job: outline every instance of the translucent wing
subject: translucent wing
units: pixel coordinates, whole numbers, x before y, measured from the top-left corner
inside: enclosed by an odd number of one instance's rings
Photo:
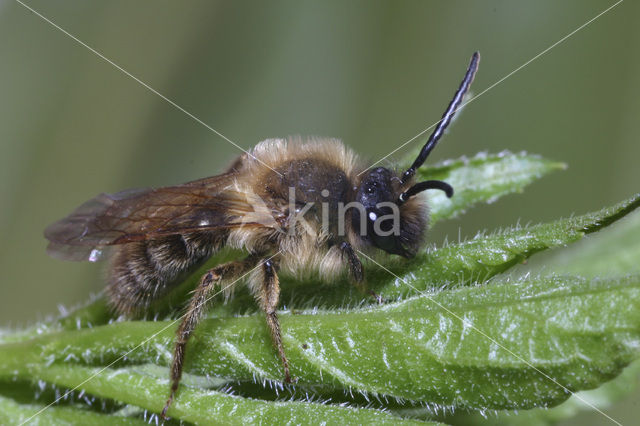
[[[244,216],[241,212],[255,212],[246,195],[233,189],[233,180],[236,173],[227,173],[175,186],[155,189],[129,190],[113,194],[101,194],[80,206],[68,216],[46,228],[44,235],[50,242],[47,252],[53,257],[69,260],[85,260],[96,261],[101,257],[102,249],[109,246],[156,238],[169,235],[220,230],[242,226],[264,226],[274,219],[271,217],[256,221],[255,214]]]

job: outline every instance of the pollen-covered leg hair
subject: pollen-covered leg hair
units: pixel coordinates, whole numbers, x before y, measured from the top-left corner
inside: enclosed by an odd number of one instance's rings
[[[249,257],[241,261],[235,261],[226,263],[211,269],[204,274],[189,303],[188,308],[177,331],[177,335],[172,364],[170,372],[171,386],[170,395],[162,412],[162,417],[166,419],[166,413],[173,400],[179,385],[182,373],[186,345],[193,331],[197,325],[206,307],[208,300],[219,286],[214,284],[219,284],[223,281],[231,281],[238,278],[249,269],[254,266],[256,262],[254,258]]]
[[[269,259],[264,261],[260,275],[251,278],[253,282],[251,288],[260,307],[265,312],[273,343],[283,364],[285,382],[290,383],[292,382],[290,374],[289,364],[283,348],[281,330],[276,311],[279,299],[280,288],[275,263]],[[255,282],[258,278],[262,281],[259,283]]]

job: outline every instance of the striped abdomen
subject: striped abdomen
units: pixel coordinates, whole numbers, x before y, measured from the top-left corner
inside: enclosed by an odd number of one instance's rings
[[[227,236],[218,232],[178,235],[173,235],[156,239],[130,243],[117,247],[111,259],[107,292],[111,304],[118,313],[130,315],[145,309],[154,301],[167,294],[169,290],[178,284],[183,274],[210,256],[222,247]]]

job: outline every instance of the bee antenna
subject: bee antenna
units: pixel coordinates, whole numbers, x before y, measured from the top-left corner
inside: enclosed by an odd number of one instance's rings
[[[444,191],[447,197],[450,198],[453,196],[454,190],[452,186],[447,183],[443,181],[437,180],[429,180],[427,181],[420,182],[412,186],[405,192],[401,193],[396,204],[401,205],[407,201],[411,197],[423,191],[430,189],[436,189]]]
[[[405,183],[414,175],[416,170],[425,162],[428,156],[435,146],[450,123],[458,109],[474,78],[478,68],[480,57],[479,52],[474,52],[467,70],[463,79],[459,87],[433,132],[422,149],[411,167],[404,172],[402,176],[402,182]]]

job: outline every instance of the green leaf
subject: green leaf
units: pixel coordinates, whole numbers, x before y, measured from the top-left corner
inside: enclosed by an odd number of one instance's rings
[[[397,264],[390,267],[395,273],[420,290],[429,289],[434,286],[441,287],[447,284],[466,284],[476,282],[482,282],[523,262],[534,254],[548,249],[567,245],[578,241],[588,234],[594,233],[631,213],[640,206],[640,193],[635,196],[613,206],[580,216],[532,226],[510,228],[488,235],[480,234],[471,240],[431,250],[419,256],[402,273],[403,265]],[[373,286],[383,297],[395,297],[406,293],[407,289],[396,282],[391,283]]]
[[[9,398],[0,396],[0,413],[2,413],[2,420],[4,425],[20,425],[30,419],[34,419],[29,424],[36,425],[52,425],[50,426],[77,424],[114,426],[148,426],[147,422],[140,419],[128,418],[92,412],[83,407],[75,406],[55,407],[50,407],[44,410],[45,406],[41,404],[21,404]]]
[[[434,191],[430,193],[431,224],[435,224],[441,220],[458,216],[471,206],[480,202],[492,203],[501,197],[510,193],[521,192],[526,185],[552,171],[566,168],[565,164],[544,159],[538,156],[524,153],[515,154],[505,151],[498,154],[491,154],[481,153],[471,158],[464,157],[420,169],[416,176],[418,180],[428,180],[433,179],[447,181],[455,190],[455,194],[450,200],[442,193]],[[416,155],[412,155],[408,165]]]
[[[608,232],[596,235],[574,247],[561,253],[552,259],[548,259],[545,266],[549,270],[568,273],[572,273],[590,277],[606,274],[618,273],[631,273],[640,272],[640,214],[635,213],[614,227]]]
[[[613,380],[604,384],[597,389],[579,392],[560,405],[549,409],[537,408],[521,411],[501,411],[479,414],[475,412],[436,416],[441,420],[451,425],[486,425],[488,416],[492,425],[519,426],[547,426],[572,417],[582,411],[592,411],[594,406],[605,414],[598,414],[604,423],[613,423],[608,420],[606,411],[611,405],[624,397],[631,391],[637,389],[640,375],[640,361],[636,360],[630,365],[617,377]],[[413,417],[433,417],[433,413],[424,409],[418,409],[406,410],[392,410],[400,415],[413,415]]]
[[[298,386],[324,386],[461,408],[484,409],[522,409],[559,404],[575,391],[593,388],[614,377],[638,355],[637,341],[640,337],[640,276],[618,279],[589,280],[567,277],[546,277],[513,282],[496,282],[486,287],[463,288],[434,295],[414,297],[397,303],[358,310],[281,315],[283,338]],[[169,363],[174,326],[169,327],[134,352],[129,351],[169,324],[165,322],[122,322],[93,329],[59,333],[17,344],[3,345],[0,355],[0,377],[9,378],[15,375],[39,378],[43,375],[42,365],[69,365],[74,362],[102,365],[127,352],[127,363]],[[257,377],[280,381],[282,372],[261,316],[204,320],[188,348],[186,371],[252,382]],[[68,386],[80,383],[72,380]]]
[[[318,403],[295,401],[263,401],[239,397],[212,390],[183,386],[178,399],[173,404],[168,414],[172,419],[190,422],[201,425],[241,425],[261,423],[268,424],[277,424],[285,420],[291,424],[314,424],[320,419],[329,424],[435,424],[412,420],[405,420],[382,411],[355,407],[338,406],[325,403]],[[168,369],[161,369],[162,379],[152,374],[144,366],[118,369],[97,369],[65,364],[55,364],[40,369],[37,374],[41,379],[59,386],[71,388],[84,381],[83,388],[87,393],[107,399],[112,399],[125,402],[158,414],[162,409],[168,393]],[[81,417],[76,417],[74,421],[85,420]]]

